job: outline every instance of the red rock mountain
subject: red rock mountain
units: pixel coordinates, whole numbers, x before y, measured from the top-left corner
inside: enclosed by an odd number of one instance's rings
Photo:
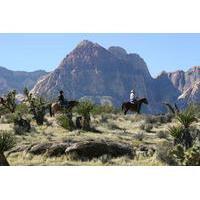
[[[144,111],[157,113],[167,111],[162,102],[175,103],[185,89],[192,85],[197,78],[195,73],[188,71],[186,76],[185,72],[169,73],[163,72],[155,79],[152,78],[145,62],[138,54],[133,53],[129,54],[122,47],[111,47],[106,49],[98,44],[85,40],[76,46],[76,48],[65,57],[56,69],[39,80],[32,90],[33,95],[42,95],[46,97],[53,98],[58,96],[58,90],[64,90],[65,96],[69,99],[89,98],[98,103],[101,103],[107,101],[111,102],[118,107],[123,101],[128,101],[130,91],[133,87],[137,91],[137,95],[141,97],[145,97],[149,100],[149,105],[143,107]],[[189,94],[195,93],[194,91]]]

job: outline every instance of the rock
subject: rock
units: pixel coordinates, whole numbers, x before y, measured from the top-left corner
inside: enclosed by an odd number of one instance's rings
[[[86,160],[90,160],[94,158],[97,158],[103,155],[110,155],[113,157],[128,156],[132,158],[133,156],[134,158],[134,154],[133,147],[132,149],[129,145],[125,144],[111,142],[99,141],[86,141],[84,142],[78,142],[72,145],[65,150],[66,154],[75,154],[77,159]]]
[[[13,153],[21,152],[25,152],[25,153],[29,151],[32,147],[34,145],[36,144],[34,144],[32,145],[23,145],[15,147],[10,150],[6,152],[6,156],[7,156]]]
[[[40,143],[42,144],[37,144],[32,147],[31,148],[28,152],[36,155],[39,155],[47,152],[47,151],[52,145],[52,143]]]
[[[47,154],[47,155],[51,157],[56,156],[60,156],[64,154],[65,154],[65,150],[68,149],[66,148],[70,146],[70,143],[57,143],[59,144],[54,144],[48,149]]]

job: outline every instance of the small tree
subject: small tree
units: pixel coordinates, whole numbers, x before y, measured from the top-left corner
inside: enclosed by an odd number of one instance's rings
[[[16,92],[14,89],[13,91],[9,91],[5,99],[1,97],[0,99],[0,103],[3,105],[4,109],[5,109],[9,112],[14,113],[17,105],[16,102]]]
[[[26,100],[29,104],[29,109],[30,113],[32,113],[36,122],[38,125],[42,125],[44,122],[44,117],[46,113],[46,109],[47,105],[43,98],[41,97],[33,97],[32,95],[27,88],[24,88],[24,95],[25,95],[27,99]]]
[[[80,102],[77,108],[78,115],[79,114],[83,116],[83,124],[82,128],[87,131],[90,130],[91,130],[90,121],[91,121],[90,114],[93,108],[93,104],[89,101],[84,101]]]
[[[4,154],[4,152],[10,150],[15,144],[15,140],[14,136],[7,132],[3,131],[1,131],[0,134],[0,166],[9,166],[9,164]]]

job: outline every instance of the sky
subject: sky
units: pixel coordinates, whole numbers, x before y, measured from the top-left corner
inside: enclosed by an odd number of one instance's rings
[[[138,53],[145,61],[152,76],[155,77],[163,70],[170,72],[178,70],[186,70],[193,66],[200,65],[200,34],[150,34],[146,33],[142,34],[136,34],[132,33],[128,34],[118,33],[120,34],[113,33],[97,34],[93,33],[89,34],[82,33],[50,34],[13,34],[0,34],[0,66],[5,67],[11,70],[30,71],[41,69],[48,71],[51,71],[55,69],[66,55],[75,48],[78,43],[86,39],[97,43],[106,48],[113,46],[119,46],[124,48],[129,53]]]

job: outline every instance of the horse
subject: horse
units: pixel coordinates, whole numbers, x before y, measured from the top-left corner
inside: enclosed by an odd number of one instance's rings
[[[66,107],[62,106],[61,106],[59,102],[55,102],[51,104],[50,104],[49,108],[50,114],[51,117],[55,115],[55,113],[63,111],[64,108],[66,111],[71,111],[74,107],[78,105],[80,103],[77,101],[69,101]]]
[[[123,102],[121,107],[122,109],[123,112],[124,110],[124,114],[125,116],[128,111],[129,110],[133,112],[137,112],[139,115],[140,113],[141,106],[144,102],[144,104],[148,104],[148,102],[146,98],[142,98],[138,100],[134,103],[128,102]]]

